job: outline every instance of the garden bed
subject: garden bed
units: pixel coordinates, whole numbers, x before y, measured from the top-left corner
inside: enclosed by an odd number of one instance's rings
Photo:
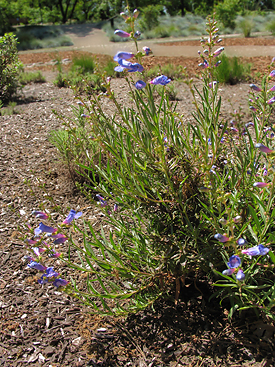
[[[25,252],[18,228],[26,221],[34,225],[39,223],[30,215],[49,194],[59,206],[64,214],[71,208],[83,211],[84,217],[93,221],[95,230],[99,230],[104,214],[96,201],[91,202],[76,190],[67,170],[59,161],[56,149],[48,141],[48,132],[58,129],[62,123],[51,110],[68,115],[72,114],[71,105],[77,105],[71,89],[59,89],[51,84],[56,74],[53,64],[45,64],[56,58],[54,53],[20,54],[21,61],[31,69],[41,69],[47,80],[45,84],[32,84],[25,87],[17,102],[14,114],[1,117],[1,173],[1,194],[0,198],[1,212],[0,306],[1,312],[0,361],[2,366],[23,366],[27,364],[40,366],[172,366],[257,366],[272,365],[275,358],[274,347],[274,327],[263,320],[258,320],[254,314],[249,312],[235,317],[232,323],[228,322],[226,303],[219,305],[218,300],[209,298],[213,290],[204,279],[187,278],[177,306],[173,303],[173,293],[170,300],[158,302],[154,307],[126,318],[114,319],[90,315],[88,310],[73,299],[51,287],[41,286],[36,281],[36,271],[28,269],[23,258]],[[249,122],[250,116],[247,103],[249,87],[248,82],[232,86],[220,86],[219,91],[223,98],[221,117],[228,119],[233,110],[241,106],[245,113],[245,122]],[[192,106],[190,92],[184,83],[176,82],[178,102],[177,111],[184,116],[186,122],[191,121]],[[164,58],[148,57],[146,63],[151,66],[165,63],[182,64],[192,77],[198,75],[198,60],[190,58]],[[130,103],[127,93],[127,85],[123,79],[113,79],[110,84],[124,106]],[[252,74],[266,71],[271,59],[264,56],[253,60]],[[107,98],[103,104],[110,113],[115,109]],[[72,59],[73,53],[59,53],[60,59]],[[61,215],[56,214],[54,219],[62,219]]]

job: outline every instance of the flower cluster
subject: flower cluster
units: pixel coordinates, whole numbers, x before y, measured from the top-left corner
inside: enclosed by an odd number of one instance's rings
[[[242,282],[245,278],[245,274],[241,268],[241,259],[239,255],[235,255],[235,254],[230,257],[228,262],[227,263],[228,269],[224,270],[222,273],[225,275],[232,275],[237,269],[236,279]],[[259,245],[246,249],[241,250],[240,252],[245,255],[252,256],[262,256],[266,255],[269,251],[269,249],[260,243]],[[228,236],[218,233],[213,237],[220,242],[225,243],[231,241],[231,240]],[[238,246],[243,246],[247,244],[247,240],[243,238],[239,238],[236,242]]]
[[[59,277],[59,273],[54,271],[53,267],[48,267],[42,264],[41,261],[42,259],[41,254],[47,254],[49,258],[58,258],[63,255],[60,253],[56,252],[52,245],[46,242],[47,239],[53,239],[53,245],[58,245],[63,243],[69,239],[62,233],[58,233],[58,228],[48,226],[41,222],[37,228],[33,230],[34,235],[33,239],[26,238],[26,243],[30,246],[35,246],[30,248],[35,256],[36,255],[38,261],[31,256],[25,256],[25,259],[29,261],[28,268],[35,269],[43,273],[41,277],[38,281],[41,284],[51,283],[57,287],[63,286],[62,287],[66,286],[69,282]],[[63,222],[62,225],[69,225],[73,220],[78,218],[83,215],[81,211],[77,213],[73,210],[70,210],[69,214]],[[43,219],[47,219],[50,217],[46,213],[38,211],[34,211],[31,213],[37,217],[35,218]],[[45,235],[43,238],[43,233]]]
[[[132,38],[135,42],[137,50],[137,54],[136,55],[131,52],[119,51],[114,57],[114,61],[120,64],[113,69],[117,72],[121,72],[126,71],[131,73],[136,72],[144,72],[144,67],[138,62],[127,61],[135,57],[139,61],[142,56],[148,56],[152,52],[148,46],[143,46],[143,53],[138,51],[136,39],[140,36],[140,31],[134,31],[134,24],[139,12],[135,9],[132,16],[125,13],[124,12],[120,14],[125,20],[126,23],[131,25],[132,30],[131,34],[122,30],[117,30],[113,33],[123,38]],[[167,77],[162,75],[153,79],[148,83],[155,85],[161,85],[165,86],[172,80]],[[146,82],[139,80],[134,84],[137,90],[140,90],[146,87]]]

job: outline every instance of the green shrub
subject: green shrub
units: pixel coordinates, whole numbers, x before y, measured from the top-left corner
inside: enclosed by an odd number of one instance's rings
[[[224,0],[223,2],[219,2],[215,7],[215,10],[217,18],[223,25],[225,28],[228,27],[234,29],[236,25],[235,21],[239,8],[239,0]]]
[[[220,64],[216,69],[215,67],[214,76],[216,81],[217,79],[220,83],[224,83],[233,85],[237,83],[248,79],[249,77],[250,70],[251,66],[250,64],[244,65],[240,63],[239,58],[235,57],[231,58],[227,57],[224,53],[220,58],[221,63]]]
[[[5,101],[9,99],[17,90],[18,86],[18,82],[19,72],[21,67],[21,63],[18,60],[17,44],[17,40],[15,36],[11,34],[6,34],[0,38],[0,100]]]
[[[275,19],[271,21],[266,25],[266,28],[274,37],[275,33]]]
[[[159,24],[159,20],[158,18],[160,14],[162,7],[157,5],[148,5],[147,7],[143,8],[142,9],[142,14],[140,24],[142,28],[140,29],[145,30],[150,30],[158,26]]]
[[[43,252],[28,249],[41,263],[32,262],[29,267],[41,270],[41,265],[49,267],[39,280],[41,284],[49,283],[61,288],[70,295],[75,296],[101,314],[120,314],[137,311],[153,304],[158,298],[174,296],[175,302],[179,300],[181,287],[185,287],[185,279],[208,279],[210,283],[219,289],[212,297],[229,300],[229,318],[238,310],[254,309],[274,321],[275,293],[274,277],[275,207],[274,142],[273,105],[275,101],[273,83],[274,72],[263,78],[261,86],[252,84],[249,99],[252,123],[247,124],[242,111],[235,111],[226,117],[221,112],[223,94],[219,93],[217,84],[213,85],[216,75],[216,55],[215,36],[217,32],[215,19],[209,17],[207,26],[210,42],[201,46],[208,51],[200,55],[205,61],[201,83],[194,84],[193,80],[186,81],[194,101],[193,120],[187,122],[184,117],[179,115],[166,93],[167,87],[160,87],[161,98],[155,99],[156,84],[169,84],[166,76],[145,85],[143,89],[134,89],[131,75],[127,78],[132,104],[128,107],[112,92],[109,82],[102,80],[108,92],[99,97],[94,93],[79,102],[79,110],[74,111],[77,118],[62,118],[69,135],[62,136],[58,144],[61,150],[68,140],[72,139],[73,161],[87,180],[82,188],[93,201],[95,192],[106,218],[100,232],[95,229],[93,219],[85,218],[82,226],[72,221],[77,218],[73,210],[69,217],[73,230],[63,223],[49,230],[40,224],[38,230],[42,236],[36,243],[37,247],[46,247]],[[56,232],[70,243],[63,254],[54,254],[62,261],[85,277],[85,283],[79,283],[79,277],[70,281],[57,278],[60,273],[53,273],[49,263],[55,249],[51,238],[45,232]],[[103,98],[112,102],[116,110],[110,112]],[[28,224],[27,235],[37,233]],[[96,155],[89,144],[96,141]]]
[[[40,26],[36,25],[34,26],[27,26],[18,28],[16,34],[18,38],[18,50],[23,50],[44,48],[48,48],[64,46],[69,46],[73,44],[69,37],[63,34],[62,28],[55,26]]]

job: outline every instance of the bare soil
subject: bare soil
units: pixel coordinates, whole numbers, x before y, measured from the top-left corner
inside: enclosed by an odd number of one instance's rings
[[[62,123],[52,111],[56,110],[59,114],[72,115],[72,105],[77,105],[72,90],[54,87],[52,80],[57,75],[52,62],[56,57],[56,53],[21,53],[20,58],[28,70],[41,69],[47,80],[46,84],[28,84],[18,96],[14,114],[0,117],[1,126],[0,163],[0,313],[0,366],[6,366],[118,366],[236,366],[275,366],[274,337],[274,325],[248,312],[235,317],[232,322],[227,321],[227,303],[220,304],[214,299],[208,300],[213,291],[204,279],[187,279],[186,286],[182,291],[179,304],[175,306],[173,299],[157,302],[154,307],[134,315],[118,319],[104,318],[88,314],[89,310],[73,299],[53,288],[39,285],[36,279],[36,271],[27,268],[23,257],[27,252],[21,239],[22,226],[27,222],[35,226],[39,223],[31,215],[32,210],[39,208],[42,201],[50,211],[49,195],[61,208],[61,214],[55,213],[55,220],[62,220],[69,209],[82,210],[86,219],[97,217],[95,228],[99,229],[104,215],[95,201],[90,201],[76,190],[66,168],[59,160],[57,152],[48,139],[48,133],[61,127]],[[250,118],[247,104],[248,82],[232,86],[220,86],[219,91],[223,98],[222,118],[229,119],[231,112],[241,106],[245,114],[245,124]],[[146,62],[147,66],[166,62],[185,65],[189,74],[195,77],[199,74],[196,58],[149,57]],[[192,104],[189,90],[185,84],[177,82],[178,98],[178,112],[185,115],[186,122],[192,122]],[[130,103],[125,82],[121,79],[113,79],[111,86],[124,106]],[[267,71],[271,58],[264,57],[244,60],[253,63],[252,73]],[[59,51],[60,59],[71,59],[76,53]],[[114,108],[107,98],[102,104],[112,113]],[[57,261],[56,266],[69,276],[70,272]],[[60,251],[66,251],[66,243],[60,246]],[[98,56],[102,63],[104,56]]]

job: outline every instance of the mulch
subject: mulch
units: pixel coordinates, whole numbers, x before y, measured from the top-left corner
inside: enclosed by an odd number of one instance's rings
[[[29,269],[24,258],[26,251],[22,240],[23,226],[25,222],[38,225],[30,213],[44,202],[45,207],[51,210],[50,196],[61,208],[61,214],[56,214],[57,221],[72,208],[83,211],[87,219],[95,216],[98,222],[96,228],[100,228],[103,216],[99,207],[76,191],[64,164],[60,164],[56,150],[49,142],[48,133],[62,127],[62,123],[51,110],[73,117],[71,106],[76,103],[71,89],[59,89],[49,82],[43,84],[32,84],[25,87],[17,101],[14,115],[1,117],[0,152],[0,297],[0,365],[5,367],[24,366],[103,366],[107,367],[116,366],[172,367],[189,366],[273,366],[275,361],[274,326],[269,320],[259,318],[252,312],[237,313],[230,323],[228,319],[228,305],[225,301],[220,305],[217,299],[208,300],[214,289],[203,279],[187,278],[185,287],[181,291],[179,302],[176,306],[173,299],[174,289],[166,300],[160,300],[151,308],[124,318],[101,317],[93,314],[78,301],[50,286],[39,286],[36,271]],[[44,65],[56,59],[56,53],[38,53],[20,54],[20,59],[28,70],[40,69],[46,76],[56,68],[53,64]],[[168,62],[178,65],[183,64],[191,75],[197,75],[197,60],[192,58],[167,58],[147,57],[146,64],[151,66]],[[227,102],[227,95],[234,93],[235,101],[245,100],[247,84],[221,88]],[[253,63],[253,73],[262,72],[268,68],[270,57],[242,59]],[[183,112],[191,107],[186,86],[179,84],[179,105]],[[116,92],[125,95],[127,89],[120,80],[113,80],[112,84]],[[69,59],[82,53],[59,52],[60,59]],[[224,115],[228,117],[231,105],[224,107]],[[57,262],[63,272],[69,277],[71,273]],[[60,247],[65,252],[67,247]],[[106,56],[100,56],[102,61]]]

